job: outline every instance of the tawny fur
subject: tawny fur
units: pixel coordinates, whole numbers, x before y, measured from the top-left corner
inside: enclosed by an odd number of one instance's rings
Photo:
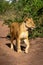
[[[35,25],[32,19],[33,18],[27,18],[21,23],[15,22],[11,24],[10,28],[11,40],[11,49],[13,49],[13,41],[15,37],[16,41],[17,51],[18,53],[21,52],[21,46],[20,48],[21,39],[23,39],[26,45],[25,52],[26,53],[28,53],[29,44],[28,35],[28,28],[35,28]]]

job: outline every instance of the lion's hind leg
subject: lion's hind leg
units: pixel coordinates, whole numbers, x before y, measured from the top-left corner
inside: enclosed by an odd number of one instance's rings
[[[13,49],[13,45],[14,35],[11,35],[11,49]]]

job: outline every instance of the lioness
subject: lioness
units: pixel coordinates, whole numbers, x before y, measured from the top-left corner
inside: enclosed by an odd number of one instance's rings
[[[16,38],[17,50],[18,53],[21,52],[20,43],[21,43],[21,39],[23,39],[26,45],[25,52],[26,53],[28,53],[29,44],[28,35],[28,28],[33,28],[31,29],[35,28],[35,25],[32,19],[33,18],[27,18],[21,23],[15,22],[11,24],[10,28],[11,38],[11,49],[13,49],[13,42],[14,38]]]

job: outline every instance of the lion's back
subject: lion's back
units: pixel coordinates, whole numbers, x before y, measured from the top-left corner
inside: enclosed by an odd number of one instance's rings
[[[14,36],[18,36],[19,34],[19,23],[17,22],[15,22],[11,24],[10,29],[10,33],[14,35]]]

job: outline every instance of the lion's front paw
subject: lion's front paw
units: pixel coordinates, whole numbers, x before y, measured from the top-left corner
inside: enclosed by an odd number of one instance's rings
[[[23,51],[26,53],[28,53],[28,50]]]

